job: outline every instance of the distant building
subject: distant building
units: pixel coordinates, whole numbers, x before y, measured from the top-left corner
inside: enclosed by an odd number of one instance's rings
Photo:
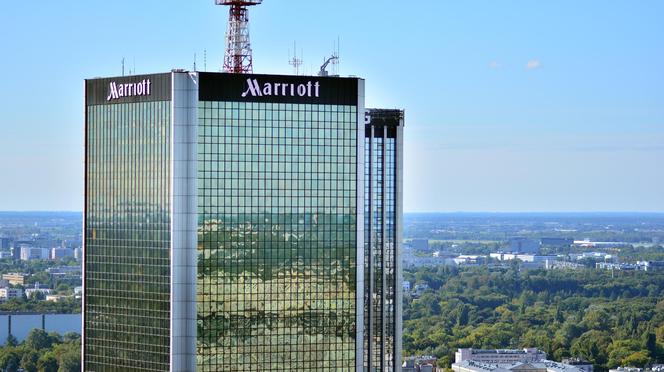
[[[574,260],[578,261],[586,259],[592,259],[598,261],[611,262],[615,262],[618,258],[614,255],[602,252],[584,252],[577,254],[569,254],[570,260]]]
[[[480,265],[486,263],[487,256],[473,255],[461,255],[456,258],[453,259],[456,264],[456,265],[463,266],[461,265],[469,266],[473,266]]]
[[[641,270],[646,271],[660,271],[664,270],[664,261],[638,261],[637,264]]]
[[[7,274],[3,274],[2,277],[3,280],[7,280],[10,284],[15,285],[25,285],[27,278],[31,275],[24,273],[9,273]]]
[[[27,288],[25,291],[27,297],[29,298],[33,295],[37,293],[40,293],[45,295],[50,295],[52,292],[52,290],[46,287],[41,286],[40,283],[35,283],[34,287],[32,288]]]
[[[550,237],[546,238],[541,238],[539,243],[543,246],[548,246],[561,247],[570,246],[574,243],[574,239],[570,238],[561,238]]]
[[[24,246],[32,246],[35,242],[31,240],[28,240],[23,239],[19,240],[13,240],[11,249],[12,255],[15,260],[20,260],[21,258],[21,247]]]
[[[577,263],[565,261],[554,261],[552,262],[547,262],[545,269],[550,270],[562,269],[577,270],[584,269],[585,267],[584,265]]]
[[[429,240],[427,239],[412,239],[410,243],[413,249],[419,250],[423,250],[428,251],[429,249]]]
[[[504,253],[499,252],[497,253],[491,253],[490,256],[491,258],[496,259],[500,261],[507,261],[518,260],[523,262],[525,268],[545,268],[559,260],[557,256],[543,256],[531,254],[526,254]]]
[[[433,356],[419,356],[411,357],[413,356],[404,358],[401,370],[403,372],[427,372],[442,371],[442,369],[436,368],[437,358]]]
[[[23,245],[21,248],[20,259],[24,261],[37,260],[45,260],[49,258],[49,254],[48,249],[29,246]]]
[[[547,360],[541,360],[530,362],[496,363],[482,362],[471,360],[467,360],[462,362],[452,364],[452,370],[456,372],[583,372],[583,370],[574,366]]]
[[[580,369],[585,372],[593,372],[594,370],[593,364],[586,360],[577,358],[567,358],[562,360],[562,364],[570,365]]]
[[[77,261],[81,261],[83,256],[83,252],[81,248],[79,247],[74,249],[74,257]]]
[[[629,271],[634,271],[639,270],[639,266],[635,264],[623,263],[614,263],[600,262],[596,263],[596,269],[606,270]]]
[[[409,292],[411,289],[411,283],[408,281],[404,281],[403,280],[402,285],[403,292]]]
[[[508,244],[510,251],[514,253],[531,253],[535,254],[539,252],[540,246],[540,242],[537,240],[520,237],[516,237],[509,239]]]
[[[11,239],[7,237],[0,237],[0,249],[3,250],[9,250],[11,246]]]
[[[12,252],[8,251],[0,251],[0,259],[10,258],[14,257],[13,256]]]
[[[6,300],[14,298],[21,298],[23,295],[23,290],[19,288],[0,288],[0,299],[5,300]]]
[[[532,362],[540,360],[545,360],[547,356],[546,353],[536,348],[514,349],[492,349],[488,350],[467,348],[468,349],[459,349],[455,354],[455,362],[460,363],[464,361],[474,361],[498,364],[506,363],[527,362]]]
[[[69,296],[59,295],[49,294],[51,295],[47,295],[45,299],[47,301],[55,302],[59,302],[68,298],[69,298]]]
[[[57,247],[51,249],[51,259],[54,260],[59,260],[68,257],[73,257],[74,255],[74,250],[67,248]]]
[[[413,297],[418,297],[420,296],[429,289],[429,288],[428,284],[424,283],[420,283],[420,284],[415,285],[413,292]]]

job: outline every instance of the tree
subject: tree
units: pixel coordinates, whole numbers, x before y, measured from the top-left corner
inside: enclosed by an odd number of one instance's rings
[[[81,335],[75,332],[68,332],[63,335],[63,341],[66,343],[75,342],[73,341],[78,341],[81,339]]]
[[[58,362],[56,356],[51,352],[42,355],[37,362],[37,367],[39,372],[58,372]]]
[[[27,372],[38,372],[37,367],[37,362],[39,358],[39,354],[34,350],[30,350],[25,353],[21,359],[20,366],[23,369]]]
[[[595,330],[591,330],[582,335],[573,343],[570,352],[574,355],[586,359],[594,364],[594,365],[603,367],[606,363],[608,359],[607,348],[611,343],[611,339],[607,333],[605,332]]]
[[[623,359],[622,364],[625,366],[642,368],[651,363],[651,359],[649,356],[647,351],[643,350],[629,355],[627,358]]]
[[[6,346],[8,346],[13,347],[18,345],[18,341],[14,335],[10,334],[9,334],[6,341]]]
[[[16,349],[12,347],[6,347],[1,349],[0,350],[0,367],[3,371],[12,372],[16,372],[19,367],[21,359],[20,355]]]
[[[52,340],[50,336],[44,330],[40,329],[32,329],[29,333],[25,341],[26,346],[35,350],[39,350],[49,348],[52,344]]]
[[[656,358],[658,356],[659,352],[655,333],[647,332],[643,334],[642,339],[642,348],[646,350],[649,354],[649,356],[651,356]]]
[[[61,357],[58,372],[78,372],[81,370],[81,366],[80,353],[74,351],[70,351],[66,353],[64,353]]]

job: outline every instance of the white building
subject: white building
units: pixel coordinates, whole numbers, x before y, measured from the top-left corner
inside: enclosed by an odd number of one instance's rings
[[[73,257],[74,255],[74,250],[68,248],[56,247],[51,249],[51,259],[54,260],[62,259],[66,257]]]
[[[36,293],[40,293],[44,294],[44,296],[52,294],[52,290],[48,288],[45,288],[40,285],[40,283],[36,282],[33,288],[27,288],[25,291],[27,297],[29,298]]]
[[[459,349],[455,354],[455,362],[460,363],[464,361],[470,361],[483,362],[497,364],[514,363],[519,362],[523,363],[528,362],[533,362],[541,360],[545,360],[547,356],[545,352],[541,351],[536,348],[514,349],[496,349],[488,350],[467,348],[469,349]]]
[[[646,271],[659,271],[664,270],[664,261],[638,261],[637,264],[639,266],[641,270]]]
[[[487,261],[486,260],[486,256],[474,255],[461,255],[456,258],[453,259],[456,265],[478,265],[482,264]]]
[[[18,288],[0,288],[0,299],[6,300],[14,298],[19,298],[23,296],[23,290]]]
[[[75,248],[74,251],[74,256],[77,261],[81,261],[82,259],[83,252],[81,248]]]
[[[483,362],[470,360],[466,360],[464,361],[452,364],[453,371],[458,372],[584,372],[581,369],[574,366],[547,360],[542,360],[530,362],[496,363]]]
[[[33,247],[24,245],[20,247],[20,259],[24,261],[35,260],[46,260],[49,258],[49,254],[48,249]]]
[[[578,261],[580,260],[589,259],[600,260],[606,262],[616,262],[617,257],[611,254],[606,253],[602,252],[582,252],[584,253],[573,254],[575,253],[569,254],[570,260],[574,260]]]

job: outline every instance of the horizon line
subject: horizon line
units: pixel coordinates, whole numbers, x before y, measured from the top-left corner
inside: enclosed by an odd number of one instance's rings
[[[600,211],[585,210],[569,211],[548,211],[544,210],[534,211],[469,211],[456,210],[458,211],[404,211],[403,214],[483,214],[664,214],[664,211],[622,211],[618,210]],[[80,210],[0,210],[0,213],[84,213]]]

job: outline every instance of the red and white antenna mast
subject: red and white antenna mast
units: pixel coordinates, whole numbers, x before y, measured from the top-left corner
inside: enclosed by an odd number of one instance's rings
[[[249,30],[248,7],[261,4],[263,0],[215,0],[216,5],[225,5],[230,6],[229,13],[229,21],[226,34],[226,47],[223,70],[232,73],[253,73],[252,51],[250,43]]]

